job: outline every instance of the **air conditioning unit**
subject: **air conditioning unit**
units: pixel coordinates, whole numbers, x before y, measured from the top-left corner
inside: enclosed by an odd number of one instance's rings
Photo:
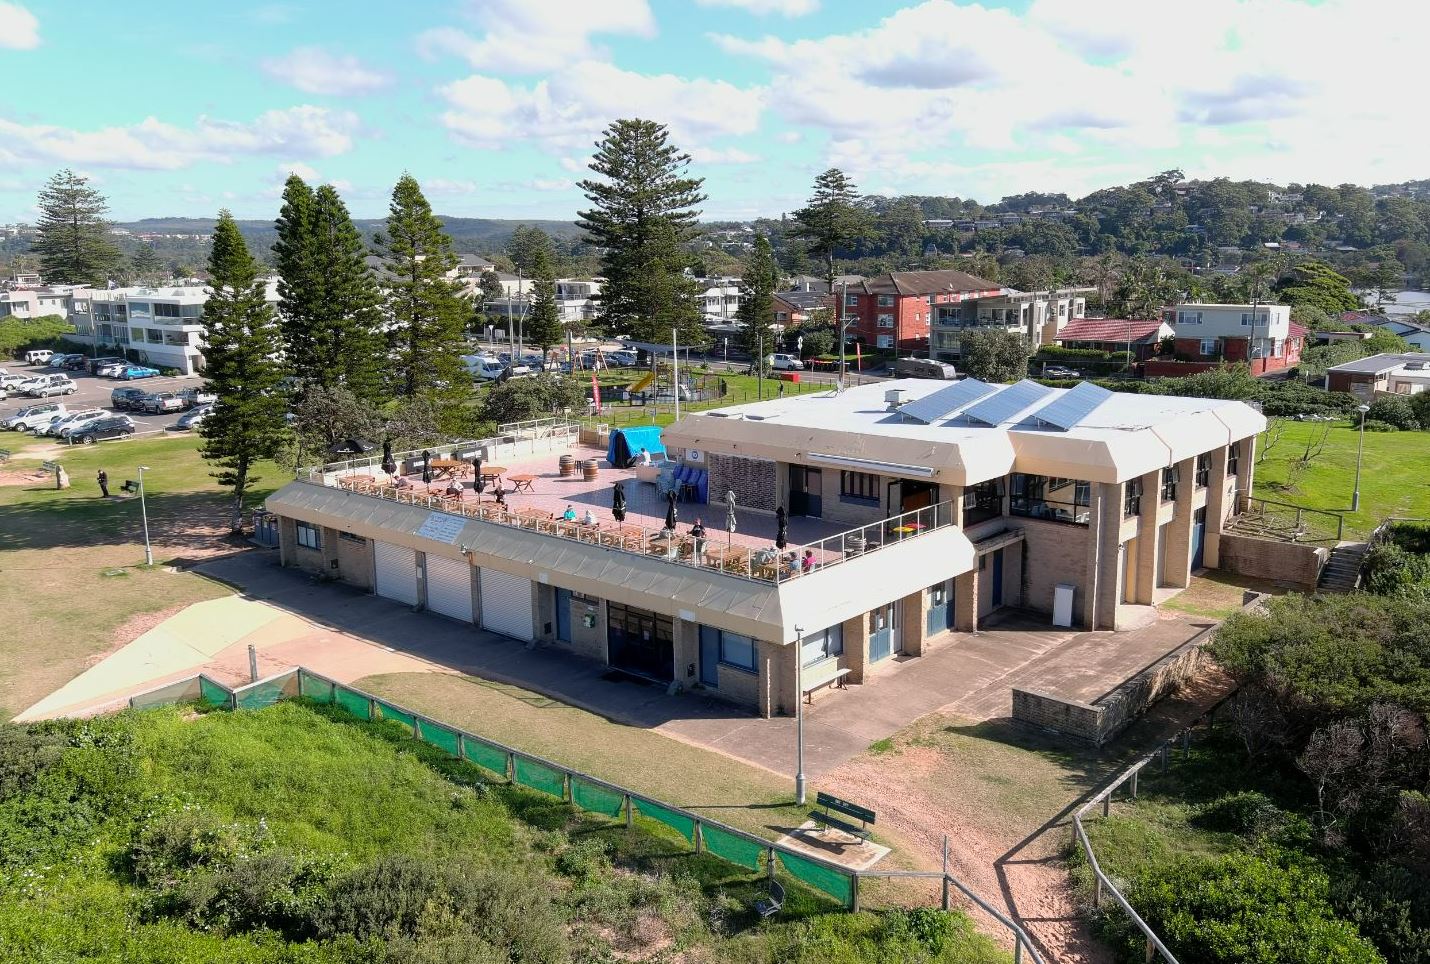
[[[885,401],[889,411],[896,411],[903,404],[905,392],[903,389],[892,388],[885,391]]]

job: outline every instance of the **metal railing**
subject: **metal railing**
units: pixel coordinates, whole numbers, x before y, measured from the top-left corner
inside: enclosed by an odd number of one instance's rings
[[[941,881],[941,909],[951,911],[954,888],[1009,931],[1017,964],[1027,958],[1034,964],[1045,964],[1029,936],[1021,926],[948,871],[948,845],[945,837],[943,871],[878,871],[849,868],[798,849],[779,844],[692,811],[468,731],[300,666],[233,689],[203,673],[130,696],[128,706],[137,709],[222,698],[223,709],[259,709],[287,699],[306,697],[337,706],[339,690],[365,705],[367,720],[392,719],[410,727],[413,738],[452,753],[432,738],[439,732],[454,737],[456,756],[499,775],[510,783],[540,792],[540,788],[521,781],[519,763],[531,763],[561,777],[560,800],[581,808],[573,789],[578,783],[599,788],[621,799],[620,817],[629,829],[644,803],[677,816],[691,825],[688,838],[697,854],[708,852],[703,841],[710,829],[757,846],[765,858],[765,870],[771,880],[777,876],[777,857],[787,856],[848,880],[847,895],[827,889],[821,890],[852,912],[860,911],[860,881],[914,879]],[[482,747],[505,758],[502,771],[492,768],[493,754],[472,753]],[[327,699],[311,696],[326,686]],[[785,864],[786,873],[795,879],[802,879]]]
[[[1240,495],[1239,514],[1232,527],[1251,535],[1262,535],[1266,537],[1296,543],[1338,543],[1344,539],[1344,518],[1340,513],[1310,508],[1252,496]]]
[[[432,459],[451,459],[467,461],[479,456],[487,457],[499,451],[503,456],[519,454],[523,443],[527,443],[534,453],[537,443],[575,443],[580,427],[575,421],[553,417],[498,425],[497,435],[483,439],[458,441],[433,445],[424,448],[393,453],[392,457],[398,468],[398,474],[410,473],[421,469],[424,453]],[[298,478],[316,482],[325,477],[337,477],[358,473],[370,473],[381,470],[382,453],[375,453],[359,458],[299,468],[296,474]]]

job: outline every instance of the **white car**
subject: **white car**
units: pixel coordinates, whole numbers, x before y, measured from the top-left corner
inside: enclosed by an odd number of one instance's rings
[[[117,377],[124,371],[131,366],[131,363],[126,361],[102,366],[97,370],[97,374],[104,377]]]
[[[58,395],[71,395],[77,391],[77,384],[67,377],[62,375],[52,375],[44,379],[40,384],[27,386],[24,393],[32,397],[43,398]]]
[[[41,429],[34,430],[36,434],[60,436],[65,428],[74,424],[110,414],[101,408],[87,408],[69,412],[55,419]]]
[[[35,428],[40,427],[67,413],[67,406],[61,403],[47,402],[26,407],[0,422],[0,427],[21,432],[27,432]]]
[[[768,363],[770,367],[776,370],[802,371],[805,367],[803,363],[796,355],[777,353],[768,356]]]
[[[32,365],[39,364],[43,364],[49,361],[55,354],[52,350],[44,349],[39,349],[26,352],[25,357],[26,362]]]

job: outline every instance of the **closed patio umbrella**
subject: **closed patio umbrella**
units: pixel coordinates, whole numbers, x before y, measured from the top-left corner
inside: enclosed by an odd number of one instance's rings
[[[383,452],[381,468],[386,474],[390,475],[395,474],[397,467],[392,452],[392,444],[390,440],[383,441]]]
[[[775,544],[778,549],[782,550],[787,547],[788,539],[788,517],[786,509],[781,505],[776,509],[777,531]]]
[[[613,489],[612,506],[612,517],[621,525],[626,517],[627,510],[625,490],[622,482],[616,482]]]
[[[473,457],[472,462],[474,477],[474,490],[479,494],[484,492],[486,485],[482,475],[482,459],[479,457]]]
[[[430,468],[430,460],[431,458],[429,450],[423,450],[422,455],[423,462],[422,479],[424,483],[430,483],[432,480],[432,474]]]
[[[727,490],[726,496],[727,512],[726,522],[727,536],[727,545],[732,545],[733,539],[733,534],[736,530],[737,526],[736,505],[736,497],[733,490]]]
[[[676,494],[673,490],[667,493],[667,507],[665,519],[665,528],[673,532],[677,526],[677,521]]]

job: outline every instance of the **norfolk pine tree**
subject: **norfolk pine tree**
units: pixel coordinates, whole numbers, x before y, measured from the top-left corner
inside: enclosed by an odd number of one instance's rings
[[[314,219],[315,198],[312,190],[297,174],[291,174],[285,182],[280,211],[275,224],[277,238],[273,245],[273,260],[278,273],[279,315],[286,361],[292,373],[299,378],[310,378],[317,368],[315,338],[317,323],[316,314],[321,284],[317,269],[316,234]]]
[[[509,255],[517,268],[528,277],[536,277],[538,254],[544,254],[550,264],[555,256],[550,237],[541,228],[522,224],[516,228],[507,246]]]
[[[445,276],[458,265],[450,237],[445,234],[415,179],[404,173],[393,191],[385,236],[377,238],[389,277],[388,303],[393,325],[390,335],[395,368],[390,379],[394,394],[409,398],[437,393],[459,394],[469,379],[460,358],[464,345],[464,325],[470,310],[460,285]]]
[[[31,249],[39,256],[42,275],[47,283],[103,286],[120,264],[120,251],[110,239],[107,201],[98,191],[88,185],[88,179],[66,169],[54,175],[40,192],[37,202],[39,216],[37,220],[38,236]]]
[[[362,401],[375,402],[380,392],[381,297],[375,280],[364,259],[366,247],[335,187],[324,185],[315,191],[312,224],[315,239],[316,277],[320,298],[313,307],[314,330],[312,336],[314,371],[303,374],[329,389],[342,385]]]
[[[144,244],[129,257],[129,266],[130,272],[136,281],[141,283],[157,281],[162,276],[167,276],[167,270],[164,262],[160,259],[152,245]]]
[[[770,327],[774,318],[773,294],[778,284],[779,273],[768,238],[762,234],[756,236],[753,250],[747,262],[741,282],[741,297],[737,312],[737,319],[742,326],[741,337],[745,350],[763,367],[763,357],[773,349],[773,339]]]
[[[207,346],[205,350],[207,387],[219,397],[214,409],[201,425],[202,455],[221,469],[211,475],[232,491],[230,526],[235,533],[241,531],[245,496],[257,477],[251,474],[256,461],[273,457],[287,435],[284,417],[287,403],[279,385],[284,372],[277,357],[281,335],[273,312],[265,299],[265,285],[230,213],[222,210],[214,232],[209,263],[211,293],[204,310]]]
[[[789,235],[807,242],[807,253],[824,260],[825,278],[832,293],[834,289],[836,251],[865,236],[871,227],[872,219],[868,210],[863,206],[855,184],[845,173],[835,167],[816,177],[813,194],[805,207],[794,212],[795,224]]]
[[[554,272],[549,255],[544,249],[538,248],[534,253],[532,271],[534,282],[534,296],[530,313],[525,322],[525,337],[528,342],[535,344],[541,349],[544,362],[547,350],[563,341],[564,327],[561,321],[557,300]]]
[[[648,120],[621,119],[608,126],[588,167],[601,178],[584,180],[579,184],[593,208],[579,213],[579,225],[587,232],[590,242],[602,249],[603,286],[598,299],[603,323],[609,332],[627,334],[640,341],[668,342],[673,328],[680,331],[682,344],[701,344],[706,339],[696,301],[697,285],[682,272],[694,262],[684,245],[695,236],[703,179],[685,177],[690,158],[668,142],[666,127]]]

